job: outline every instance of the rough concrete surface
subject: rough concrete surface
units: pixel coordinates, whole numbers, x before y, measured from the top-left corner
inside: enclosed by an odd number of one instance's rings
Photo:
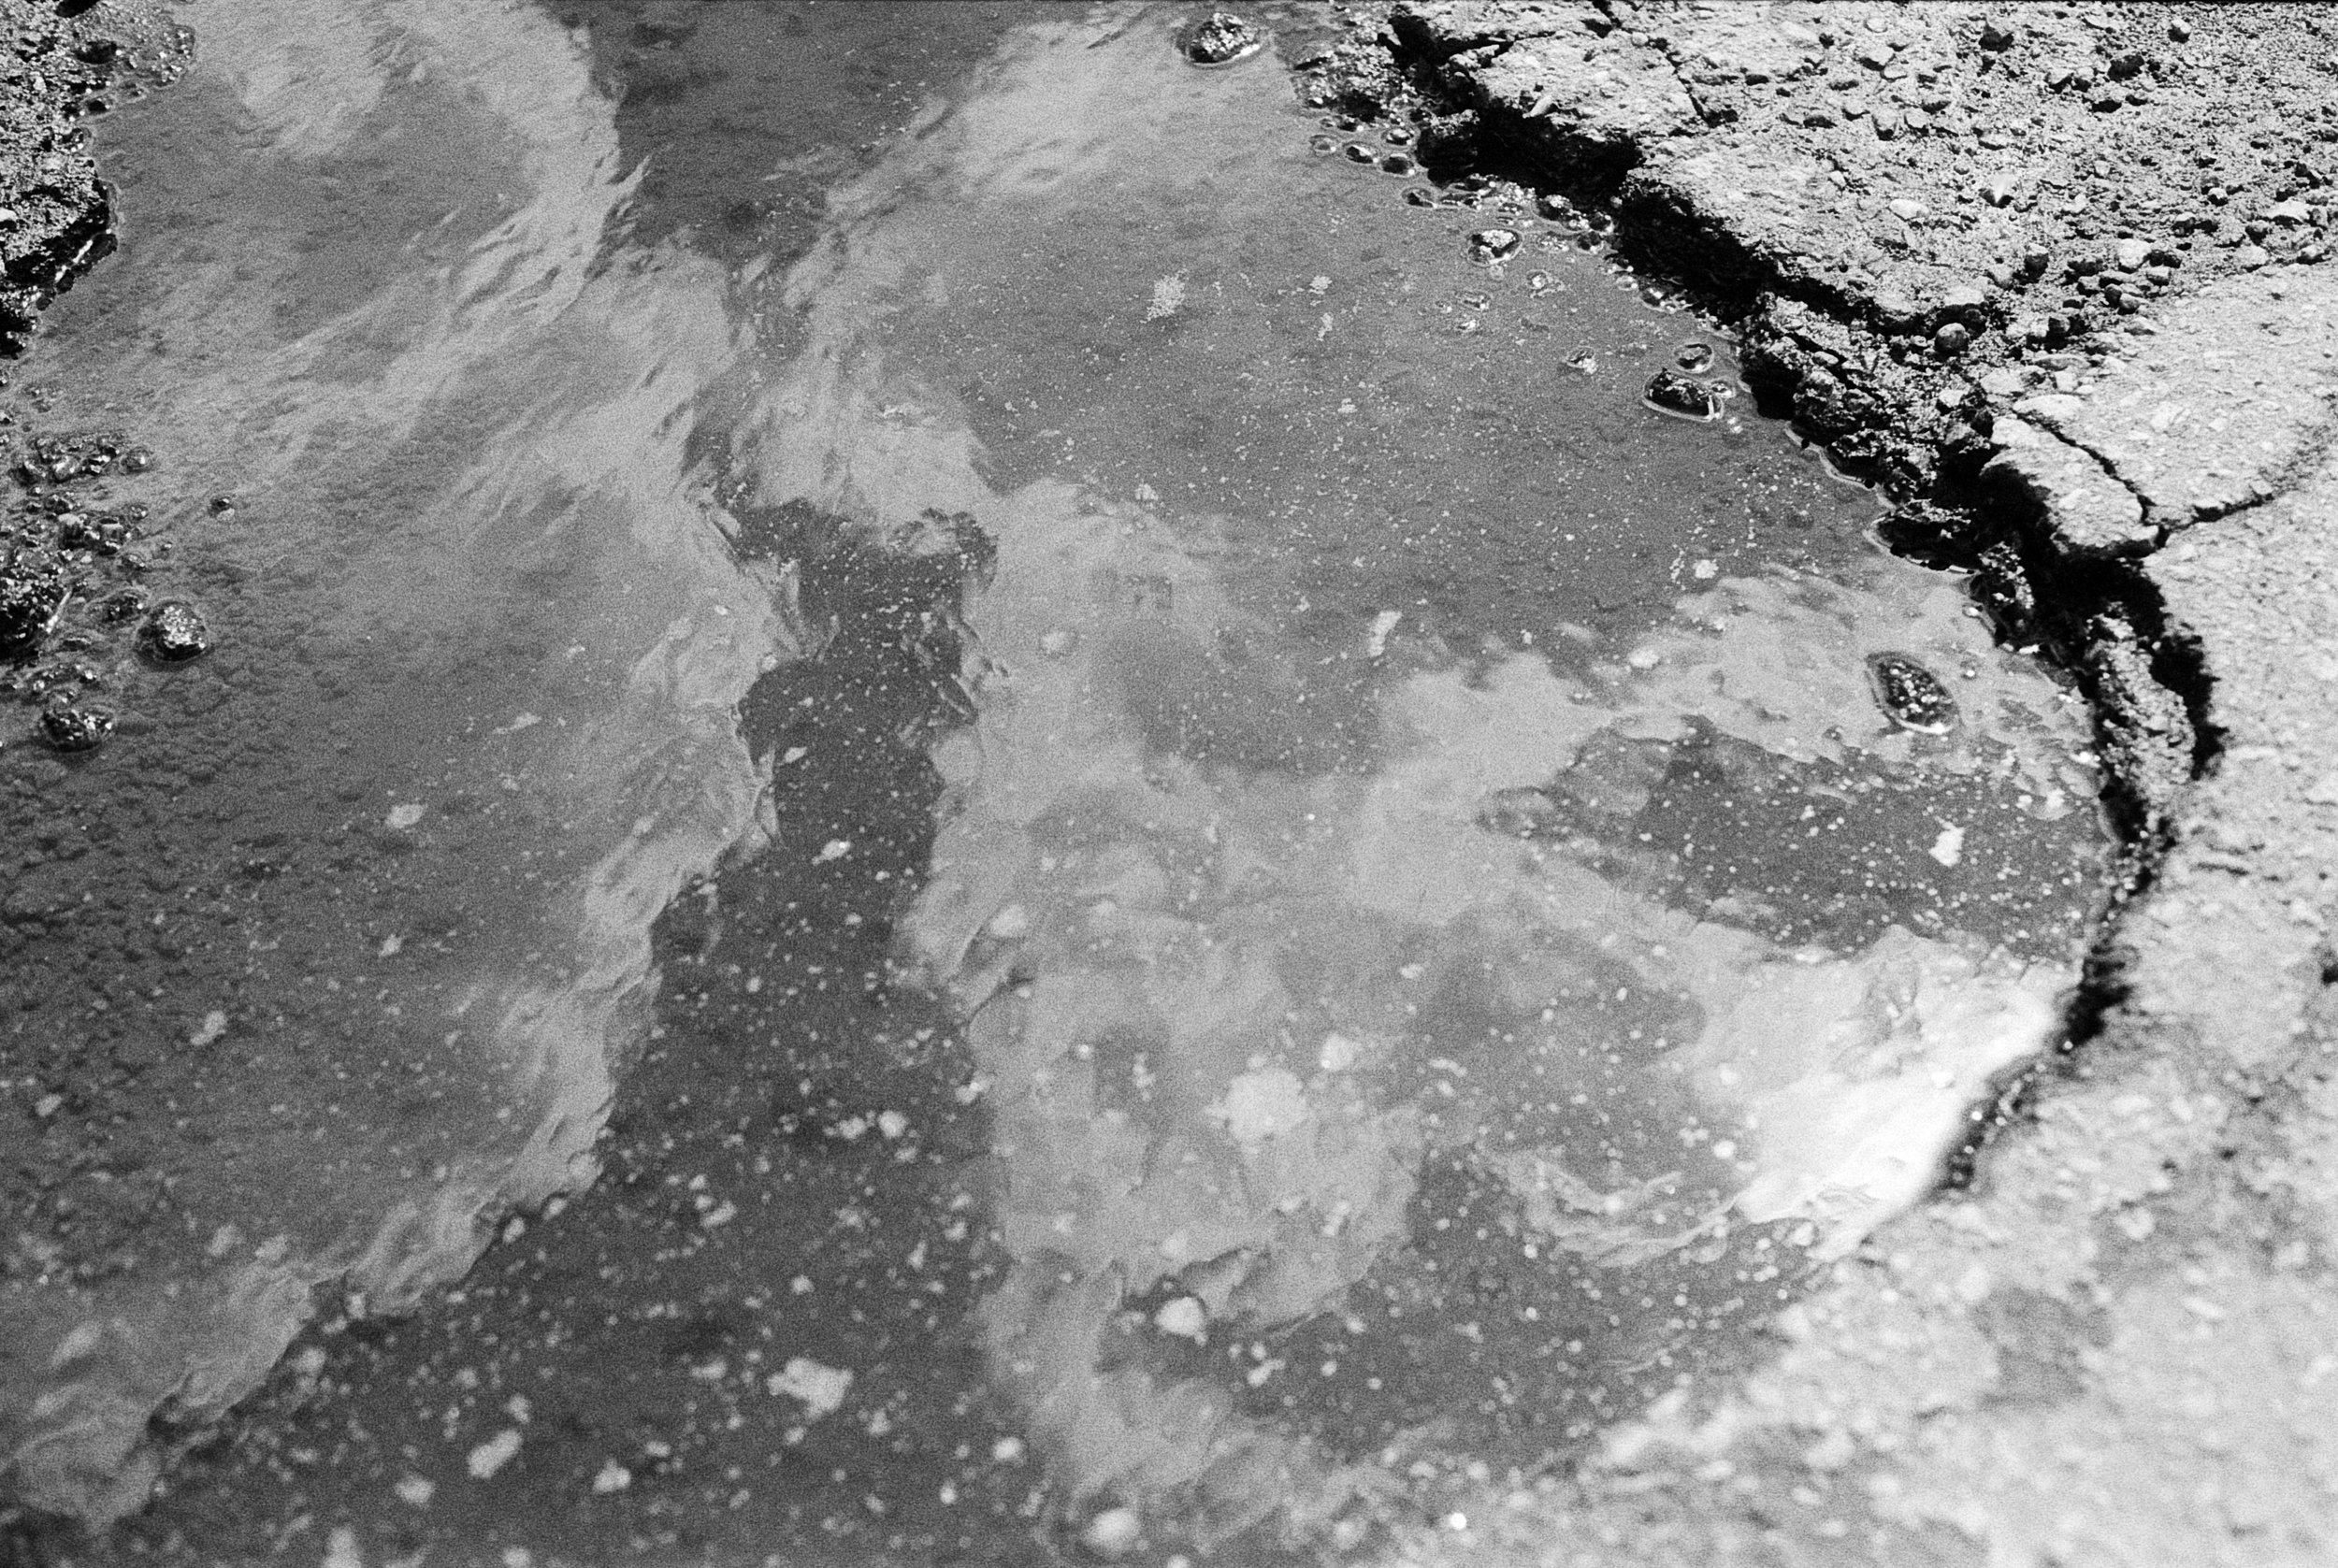
[[[1436,1560],[1587,1562],[2323,1563],[2338,1556],[2338,1011],[2329,920],[2338,895],[2338,623],[2327,608],[2338,584],[2338,278],[2326,268],[2331,55],[2318,7],[1401,5],[1357,17],[1351,41],[1312,62],[1318,101],[1356,114],[1413,113],[1436,163],[1491,168],[1612,214],[1621,247],[1742,324],[1756,388],[1840,453],[1897,483],[1933,550],[1989,572],[1988,551],[2010,541],[2022,561],[2006,601],[2091,673],[2106,760],[2124,777],[2135,888],[2104,932],[2064,1059],[2027,1088],[1963,1186],[1877,1237],[1818,1298],[1783,1315],[1775,1360],[1735,1386],[1685,1388],[1627,1428],[1570,1484],[1497,1493],[1414,1543]]]

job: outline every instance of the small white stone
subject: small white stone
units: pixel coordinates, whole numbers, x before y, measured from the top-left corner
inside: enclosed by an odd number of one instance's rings
[[[1326,1035],[1320,1049],[1319,1063],[1322,1071],[1329,1072],[1342,1072],[1353,1065],[1362,1057],[1364,1048],[1359,1042],[1335,1031]]]
[[[1096,1556],[1109,1560],[1118,1560],[1135,1548],[1142,1535],[1141,1519],[1134,1510],[1122,1506],[1105,1510],[1091,1519],[1082,1533],[1083,1546]]]
[[[1206,1309],[1199,1300],[1190,1296],[1181,1296],[1165,1302],[1156,1313],[1153,1320],[1157,1329],[1165,1333],[1198,1340],[1205,1333],[1208,1320]]]
[[[467,1468],[471,1477],[481,1480],[490,1479],[513,1458],[518,1454],[524,1441],[522,1433],[516,1428],[507,1428],[470,1450],[467,1460]]]
[[[841,1407],[855,1378],[850,1370],[830,1367],[806,1357],[791,1358],[781,1372],[771,1374],[767,1381],[767,1389],[772,1396],[788,1395],[804,1403],[806,1420],[816,1420]]]

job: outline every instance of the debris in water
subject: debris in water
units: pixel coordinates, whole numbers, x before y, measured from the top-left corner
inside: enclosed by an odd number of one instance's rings
[[[1931,735],[1946,735],[1956,722],[1956,708],[1946,688],[1926,667],[1910,656],[1895,653],[1870,655],[1867,662],[1871,685],[1879,706],[1896,724],[1914,732]]]
[[[0,655],[9,655],[34,646],[53,628],[68,593],[63,571],[53,563],[12,555],[0,568]]]
[[[1093,1555],[1107,1560],[1120,1560],[1138,1546],[1142,1531],[1141,1520],[1134,1510],[1124,1505],[1107,1509],[1094,1517],[1082,1532],[1082,1545]]]
[[[1248,1144],[1297,1129],[1308,1120],[1311,1113],[1299,1079],[1286,1069],[1270,1068],[1235,1075],[1229,1084],[1224,1098],[1207,1108],[1208,1115],[1222,1121],[1237,1143]]]
[[[384,817],[385,826],[391,829],[402,831],[413,827],[425,814],[426,807],[420,803],[407,802],[393,805]]]
[[[68,703],[48,708],[41,713],[39,723],[42,735],[53,748],[61,752],[77,753],[94,749],[112,732],[116,721],[111,712],[100,707],[77,707]]]
[[[1494,263],[1501,261],[1516,252],[1523,240],[1518,231],[1507,228],[1495,227],[1474,232],[1468,237],[1469,251],[1473,260],[1481,263]]]
[[[1155,1327],[1164,1333],[1197,1340],[1202,1339],[1207,1328],[1207,1310],[1201,1302],[1191,1296],[1181,1296],[1165,1302],[1156,1313],[1153,1319]]]
[[[1943,827],[1928,852],[1931,857],[1944,867],[1954,867],[1960,863],[1965,832],[1961,827],[1950,825]]]
[[[1208,66],[1228,65],[1257,52],[1264,41],[1263,34],[1252,23],[1229,12],[1215,10],[1182,32],[1176,43],[1183,55],[1194,65]]]
[[[206,1014],[195,1032],[190,1037],[189,1043],[197,1048],[210,1045],[223,1037],[227,1028],[228,1020],[224,1011],[212,1010]]]
[[[1660,369],[1648,384],[1644,396],[1647,403],[1659,410],[1701,421],[1709,421],[1718,417],[1723,399],[1717,389],[1710,382],[1688,377],[1669,368]]]
[[[1370,658],[1378,659],[1385,655],[1387,639],[1403,618],[1403,611],[1391,610],[1379,612],[1375,618],[1367,637],[1367,651]]]
[[[168,664],[183,663],[209,652],[213,644],[209,627],[202,614],[184,600],[167,599],[153,606],[138,631],[136,641],[139,652],[153,662]]]
[[[473,1479],[489,1480],[517,1455],[523,1444],[523,1434],[515,1428],[505,1428],[491,1438],[471,1449],[467,1458],[467,1469]]]
[[[1172,275],[1158,280],[1153,287],[1151,300],[1144,319],[1149,321],[1164,319],[1176,314],[1185,302],[1187,295],[1187,287],[1182,275]]]
[[[806,1421],[815,1421],[840,1408],[855,1379],[851,1370],[830,1367],[806,1357],[791,1358],[781,1372],[771,1374],[765,1385],[772,1396],[787,1395],[804,1403]]]

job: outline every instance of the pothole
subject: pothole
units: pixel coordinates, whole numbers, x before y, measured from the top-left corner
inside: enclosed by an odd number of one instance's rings
[[[210,199],[286,246],[267,356],[212,372],[199,432],[149,403],[158,450],[211,464],[245,533],[215,535],[214,625],[288,663],[225,667],[310,804],[295,827],[187,769],[253,874],[185,876],[231,942],[181,954],[198,1044],[180,1091],[240,1131],[224,1156],[173,1129],[152,1158],[215,1182],[121,1289],[275,1279],[267,1321],[195,1323],[134,1303],[63,1368],[233,1346],[266,1364],[325,1285],[321,1316],[222,1444],[182,1456],[120,1546],[233,1554],[318,1529],[348,1552],[863,1548],[918,1560],[1353,1548],[1495,1476],[1547,1477],[1631,1411],[1761,1355],[1768,1320],[1824,1265],[1931,1187],[2006,1076],[2051,1047],[2114,871],[2085,701],[2044,658],[2062,624],[2020,617],[2035,550],[1953,496],[1924,515],[1844,481],[1757,414],[1731,335],[1615,258],[1608,216],[1396,125],[1298,111],[1271,54],[1191,65],[1163,15],[1029,21],[859,170],[814,124],[779,159],[736,122],[682,175],[627,159],[698,94],[715,121],[767,100],[709,74],[752,42],[715,9],[593,31],[627,108],[590,92],[559,28],[445,20],[401,35],[444,79],[358,51],[332,68],[378,94],[363,121],[249,120],[264,39],[224,41],[124,192],[133,214],[206,157],[238,170]],[[60,342],[96,367],[170,277],[247,293],[160,243],[60,316]],[[350,224],[339,182],[386,157],[382,203],[473,223],[443,256]],[[486,171],[426,137],[445,79],[507,161]],[[153,922],[128,894],[37,950],[65,976],[86,932]],[[733,201],[726,185],[817,184],[816,213]],[[2109,574],[2087,619],[2158,633]],[[1939,571],[1879,547],[1895,527],[1955,559]],[[2144,651],[2092,680],[2164,680]],[[575,89],[548,110],[533,72]]]

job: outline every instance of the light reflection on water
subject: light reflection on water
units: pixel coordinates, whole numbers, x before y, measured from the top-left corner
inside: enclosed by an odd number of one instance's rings
[[[1029,46],[950,121],[836,200],[836,237],[787,286],[811,335],[787,417],[820,434],[782,484],[845,516],[880,520],[920,499],[972,510],[999,548],[968,615],[974,720],[936,752],[946,792],[931,883],[904,923],[907,955],[956,1000],[994,1123],[990,1198],[1011,1268],[982,1309],[993,1364],[1075,1496],[1127,1506],[1205,1540],[1264,1516],[1328,1522],[1422,1446],[1533,1461],[1749,1325],[1800,1259],[1836,1257],[1927,1187],[1990,1076],[2042,1046],[2071,973],[2071,909],[2027,925],[1915,876],[1885,919],[1830,943],[1763,929],[1766,886],[1687,896],[1629,861],[1632,815],[1566,821],[1564,781],[1601,754],[1732,744],[1768,763],[1816,808],[1894,780],[1967,786],[1949,820],[1920,788],[1886,814],[1895,842],[1811,854],[1812,872],[1876,885],[1883,860],[2023,872],[2021,842],[2085,842],[2083,728],[2064,694],[1991,642],[1953,585],[1864,547],[1857,502],[1765,452],[1815,536],[1762,539],[1721,455],[1749,433],[1667,425],[1618,408],[1617,382],[1670,355],[1676,325],[1620,295],[1596,262],[1555,252],[1564,332],[1625,367],[1588,388],[1540,341],[1453,341],[1450,291],[1480,282],[1453,222],[1371,211],[1306,151],[1271,79],[1181,74],[1143,34]],[[1939,741],[1896,726],[1870,697],[1867,657],[1894,651],[1952,674],[1960,727]],[[1584,1312],[1602,1281],[1633,1304],[1658,1279],[1674,1309]],[[1527,1260],[1490,1302],[1475,1282]]]
[[[359,946],[315,949],[310,971],[391,997],[414,1021],[356,1020],[320,1073],[408,1054],[439,1064],[440,1097],[334,1089],[332,1125],[370,1164],[255,1134],[191,1208],[206,1235],[262,1187],[303,1195],[265,1270],[186,1265],[209,1291],[367,1270],[409,1290],[460,1268],[485,1239],[471,1213],[571,1179],[646,1012],[651,920],[699,872],[785,889],[868,852],[847,813],[803,861],[781,856],[783,772],[874,720],[844,696],[758,753],[736,721],[758,677],[831,657],[835,629],[798,603],[796,564],[756,558],[747,523],[793,507],[827,518],[871,554],[943,555],[958,513],[989,540],[961,605],[941,595],[903,636],[964,653],[931,758],[944,795],[915,897],[872,883],[849,919],[895,917],[895,979],[945,999],[974,1069],[952,1100],[989,1143],[956,1177],[1002,1259],[973,1315],[991,1388],[1032,1438],[1072,1517],[1129,1504],[1165,1540],[1223,1541],[1263,1519],[1345,1529],[1426,1458],[1535,1464],[1703,1367],[1740,1360],[1797,1276],[1919,1195],[1988,1078],[2046,1040],[2088,910],[2095,847],[2078,711],[2037,669],[1994,646],[1954,586],[1870,548],[1871,498],[1834,484],[1747,415],[1695,425],[1643,409],[1638,387],[1695,327],[1645,307],[1556,226],[1513,216],[1531,249],[1496,274],[1468,259],[1478,213],[1404,206],[1384,175],[1313,151],[1271,57],[1197,73],[1165,46],[1176,18],[1122,9],[1029,27],[829,203],[811,254],[723,272],[679,242],[595,258],[631,188],[568,36],[522,12],[415,7],[283,35],[222,21],[178,106],[251,160],[208,198],[265,264],[258,283],[202,259],[166,224],[75,305],[93,326],[157,322],[194,342],[108,368],[176,486],[246,491],[267,536],[212,538],[218,619],[253,645],[305,626],[296,676],[239,666],[233,724],[279,734],[310,797],[426,807],[421,874],[326,866],[251,920],[253,942],[339,920]],[[249,1382],[301,1311],[160,1331],[148,1283],[118,1297],[128,1416],[191,1355],[237,1345]],[[1916,658],[1952,688],[1959,723],[1940,738],[1898,728],[1874,705],[1868,658]],[[424,900],[460,934],[400,977],[360,963]],[[759,996],[826,988],[780,932],[742,931]],[[384,167],[399,245],[342,221],[335,180]],[[841,1371],[872,1399],[876,1367],[780,1372],[797,1443]],[[735,1292],[757,1309],[799,1259],[746,1246]],[[900,1004],[863,1019],[866,1050],[907,1056]],[[286,985],[268,1005],[337,1026],[333,1005]],[[483,1052],[441,1032],[473,1014],[498,1018]],[[761,1050],[813,1052],[783,1007]],[[411,1151],[453,1149],[454,1183]]]

